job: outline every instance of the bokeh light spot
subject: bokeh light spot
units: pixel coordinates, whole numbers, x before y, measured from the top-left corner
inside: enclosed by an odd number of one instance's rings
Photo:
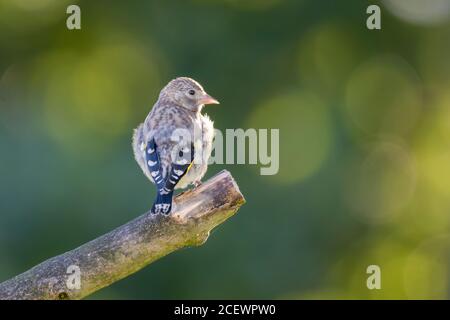
[[[361,55],[361,47],[357,47],[357,40],[350,29],[339,23],[330,23],[328,24],[322,24],[312,30],[302,39],[299,52],[299,74],[302,82],[314,86],[321,87],[321,90],[334,94],[340,93],[342,88],[351,72],[355,67]]]
[[[448,292],[448,266],[450,255],[450,235],[440,235],[424,241],[408,258],[404,269],[404,288],[409,299],[446,299]]]
[[[402,59],[391,57],[379,57],[366,62],[354,71],[348,82],[346,90],[345,110],[350,120],[349,124],[353,130],[371,136],[376,136],[382,134],[398,135],[403,136],[409,132],[415,125],[420,114],[423,101],[422,87],[416,74]]]
[[[419,67],[420,73],[432,90],[448,90],[450,83],[450,41],[444,39],[450,39],[450,28],[440,28],[426,33],[424,37],[422,37],[419,43],[418,52]]]
[[[447,21],[450,15],[450,1],[446,0],[384,0],[383,3],[389,11],[401,19],[410,23],[421,25],[429,25],[438,24]]]
[[[428,114],[421,129],[421,134],[417,136],[414,148],[421,177],[423,177],[428,186],[431,187],[436,196],[440,195],[447,199],[450,197],[450,131],[450,93],[446,93],[436,98],[435,103],[430,106],[435,112]],[[450,205],[450,201],[445,201]]]
[[[66,17],[66,9],[69,4],[77,4],[78,0],[2,0],[0,3],[0,26],[5,27],[11,31],[21,33],[32,33],[39,29],[47,26],[53,23],[62,17]],[[0,37],[2,34],[0,31]]]
[[[132,128],[138,124],[132,122],[134,112],[133,108],[140,107],[146,103],[150,109],[152,101],[148,100],[144,101],[135,98],[133,93],[140,97],[144,96],[148,90],[154,90],[159,84],[158,68],[150,55],[135,42],[129,38],[112,43],[98,43],[90,50],[89,54],[78,55],[76,51],[68,49],[49,52],[37,60],[32,82],[38,96],[41,95],[45,106],[43,115],[48,123],[49,134],[64,147],[70,150],[79,150],[81,140],[83,146],[91,145],[101,149],[108,146],[107,140],[112,142],[119,134],[131,133]]]
[[[310,92],[304,91],[292,92],[274,98],[263,104],[254,111],[250,116],[248,123],[249,128],[259,128],[280,129],[280,171],[275,177],[278,182],[283,183],[294,183],[302,181],[317,172],[321,167],[329,155],[332,142],[332,133],[331,122],[328,108],[320,98]]]

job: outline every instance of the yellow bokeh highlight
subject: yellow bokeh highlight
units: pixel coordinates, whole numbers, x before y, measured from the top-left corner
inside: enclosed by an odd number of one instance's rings
[[[450,198],[450,114],[450,93],[447,92],[436,99],[435,105],[430,106],[435,111],[424,120],[424,124],[421,128],[421,134],[417,136],[414,148],[418,163],[418,166],[421,177],[423,177],[428,186],[432,188],[433,192],[448,199]],[[450,200],[446,202],[450,204]]]
[[[421,25],[436,25],[449,21],[450,15],[450,2],[447,0],[384,0],[383,3],[386,8],[393,14],[404,21],[414,24]]]
[[[43,28],[59,20],[66,17],[66,9],[69,4],[78,4],[77,0],[72,1],[70,0],[2,0],[0,3],[0,27],[9,31],[9,32],[26,33],[32,33],[41,28]],[[61,25],[65,28],[65,23]]]
[[[446,41],[443,39],[450,39],[450,28],[442,28],[440,29],[433,29],[421,36],[420,38],[417,55],[418,57],[418,66],[421,75],[426,82],[428,87],[427,89],[434,94],[440,95],[444,91],[448,91],[450,86],[450,41]]]
[[[351,28],[348,28],[341,23],[329,23],[319,25],[311,30],[302,38],[298,55],[299,67],[298,72],[302,83],[320,87],[323,93],[339,94],[346,82],[347,78],[355,67],[361,55],[361,50]]]
[[[154,93],[159,85],[159,72],[153,57],[136,42],[128,38],[96,43],[89,51],[82,54],[72,49],[62,49],[48,52],[35,61],[35,67],[32,80],[32,86],[43,99],[44,106],[43,115],[47,122],[47,128],[50,135],[64,147],[70,150],[76,150],[80,145],[87,146],[91,144],[100,149],[107,147],[108,141],[113,142],[118,135],[131,133],[133,127],[138,124],[132,121],[135,109],[144,110],[143,106],[134,103],[146,104],[149,111],[155,99]],[[143,95],[148,89],[148,101],[141,101],[133,96],[138,89],[138,95]]]
[[[421,84],[414,70],[400,58],[391,56],[381,56],[365,62],[355,70],[348,81],[346,89],[345,108],[346,118],[351,129],[358,135],[362,134],[371,137],[385,134],[405,136],[415,126],[420,115],[423,102],[423,97]]]
[[[450,235],[442,235],[424,241],[414,252],[412,252],[406,261],[403,280],[406,293],[409,299],[446,299],[448,295],[448,268],[450,249]]]
[[[369,235],[366,237],[362,238],[360,242],[354,243],[353,247],[349,247],[346,254],[341,254],[341,260],[331,268],[330,276],[327,283],[333,283],[344,291],[347,297],[356,297],[359,299],[403,299],[407,298],[404,286],[404,272],[405,264],[411,252],[411,248],[395,237],[384,237]],[[367,279],[375,274],[372,272],[367,273],[367,268],[372,265],[379,266],[381,289],[369,289],[367,285]]]
[[[28,11],[40,10],[46,8],[53,6],[55,6],[58,1],[59,0],[2,0],[6,3],[5,4],[10,6],[19,8]]]
[[[297,183],[302,181],[316,173],[322,166],[327,159],[332,145],[332,125],[328,108],[322,100],[316,95],[311,92],[298,90],[289,92],[273,98],[256,108],[250,116],[248,122],[248,127],[253,128],[259,128],[280,129],[280,155],[279,159],[280,167],[278,174],[274,176],[274,180],[279,183],[288,184]]]
[[[366,259],[367,264],[362,266],[364,278],[363,284],[363,288],[367,293],[369,299],[403,299],[406,297],[403,285],[403,271],[405,263],[405,260],[409,252],[409,248],[403,246],[395,243],[393,245],[392,240],[385,242],[382,240],[373,250],[375,251],[369,253]],[[380,267],[381,275],[381,290],[374,289],[370,290],[367,287],[367,279],[371,274],[366,273],[364,268],[371,264],[377,265]],[[356,281],[359,281],[359,276],[354,275],[352,281],[353,288],[357,288],[361,285]]]

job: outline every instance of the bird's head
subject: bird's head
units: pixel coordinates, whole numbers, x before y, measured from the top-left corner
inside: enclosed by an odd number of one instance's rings
[[[190,110],[196,112],[200,111],[203,106],[209,104],[220,104],[217,100],[205,92],[202,86],[196,81],[190,78],[185,77],[181,77],[173,80],[168,83],[162,90],[160,94],[160,99],[168,101]]]

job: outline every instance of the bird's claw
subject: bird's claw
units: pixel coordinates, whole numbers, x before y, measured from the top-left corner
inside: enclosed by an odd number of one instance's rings
[[[199,180],[194,182],[193,183],[194,188],[196,188],[200,186],[201,184],[202,186],[202,181]]]

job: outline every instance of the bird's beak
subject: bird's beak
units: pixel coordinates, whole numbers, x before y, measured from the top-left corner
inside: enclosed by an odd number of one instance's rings
[[[220,104],[220,102],[216,99],[207,94],[205,94],[200,100],[199,102],[202,104],[206,105],[211,104]]]

